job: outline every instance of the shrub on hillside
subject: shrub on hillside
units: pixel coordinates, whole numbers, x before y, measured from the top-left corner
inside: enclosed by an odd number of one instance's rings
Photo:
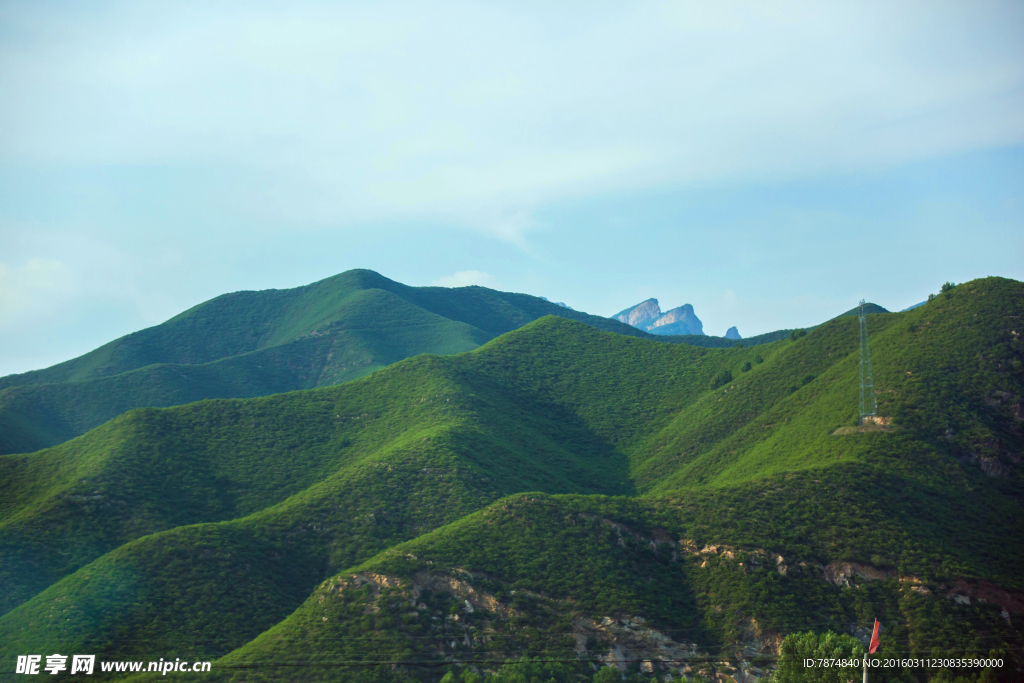
[[[788,635],[782,642],[777,670],[772,679],[773,683],[845,683],[858,678],[861,671],[859,663],[866,651],[863,646],[855,637],[829,632],[822,634],[809,632]],[[853,667],[807,667],[804,662],[809,659],[819,660],[853,660],[859,664]]]
[[[615,666],[604,666],[594,674],[593,683],[621,683],[623,677]]]
[[[710,382],[710,388],[713,390],[718,388],[732,381],[734,377],[729,369],[718,372]]]
[[[521,660],[507,662],[495,673],[486,677],[486,683],[569,683],[579,680],[580,665],[574,666],[567,663],[546,662],[540,659],[532,660],[528,657]],[[465,671],[462,675],[462,682],[467,681],[467,674],[473,676],[471,672]],[[453,681],[459,680],[453,677]]]

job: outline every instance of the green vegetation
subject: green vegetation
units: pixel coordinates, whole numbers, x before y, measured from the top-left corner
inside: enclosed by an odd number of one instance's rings
[[[1015,680],[1023,657],[1018,609],[1024,548],[1022,395],[1024,285],[993,278],[965,283],[909,313],[869,315],[879,415],[892,421],[869,428],[849,427],[857,416],[858,320],[835,318],[791,342],[787,337],[756,348],[703,348],[605,332],[564,318],[545,316],[460,355],[416,356],[345,384],[249,399],[207,400],[171,408],[133,410],[66,443],[36,453],[0,457],[0,663],[27,652],[94,652],[101,658],[217,658],[212,680],[436,681],[602,680],[618,673],[605,664],[620,660],[631,679],[765,675],[774,668],[784,635],[813,632],[781,655],[851,644],[838,635],[883,621],[883,651],[908,656],[996,653],[1007,662],[1001,671],[964,670],[956,675]],[[893,679],[924,681],[947,672],[908,668],[891,671]]]
[[[935,651],[989,653],[992,642],[1011,642],[1017,637],[993,606],[968,607],[910,591],[896,578],[840,589],[823,580],[820,570],[794,554],[783,569],[763,548],[710,549],[687,534],[701,536],[701,522],[713,518],[714,510],[701,495],[688,506],[657,500],[530,494],[507,498],[438,531],[402,545],[321,584],[293,615],[217,663],[223,679],[242,681],[273,680],[280,672],[261,670],[261,662],[295,663],[300,652],[305,680],[375,680],[358,669],[348,669],[345,679],[333,678],[330,664],[397,660],[411,679],[417,663],[455,660],[484,671],[493,662],[526,655],[542,660],[600,662],[618,645],[632,676],[642,680],[641,662],[671,660],[675,651],[694,652],[686,658],[694,672],[711,680],[717,672],[733,676],[738,667],[760,673],[775,662],[763,634],[868,626],[876,616],[888,624],[880,656],[897,651],[920,657]],[[747,644],[757,654],[738,664],[732,654],[736,642]],[[749,491],[739,491],[718,503],[737,504]],[[718,539],[743,532],[719,527]],[[765,510],[766,516],[782,512],[782,505]]]
[[[863,670],[862,666],[858,666],[867,651],[859,641],[849,636],[836,634],[830,631],[820,635],[811,631],[801,634],[791,634],[784,639],[780,647],[780,654],[777,671],[773,683],[845,683],[856,678]],[[811,667],[806,666],[807,659],[822,664],[827,660],[830,664]],[[841,662],[842,666],[835,666],[834,662]]]
[[[125,336],[82,356],[50,368],[0,378],[0,453],[25,453],[60,444],[134,408],[175,406],[210,398],[245,398],[339,384],[364,376],[400,360],[423,353],[446,355],[469,351],[492,339],[548,314],[579,321],[595,328],[641,338],[712,348],[735,347],[733,340],[695,335],[656,337],[617,321],[574,311],[536,297],[481,288],[408,287],[368,270],[353,270],[301,288],[227,294],[194,307],[160,325]],[[785,330],[752,337],[739,343],[744,346],[762,345],[785,337]]]
[[[718,372],[712,379],[709,385],[710,389],[714,390],[734,380],[731,370],[725,369]],[[749,362],[744,364],[744,367],[749,367]]]
[[[652,337],[660,341],[672,343],[681,343],[706,348],[731,348],[755,346],[772,342],[787,338],[792,330],[775,331],[738,340],[734,340],[723,337],[718,337],[703,335],[661,335]]]
[[[596,328],[636,336],[651,336],[617,321],[574,311],[532,296],[481,288],[408,287],[368,270],[354,270],[296,289],[230,293],[196,306],[162,324],[125,336],[85,355],[47,369],[0,378],[0,453],[29,452],[62,443],[133,408],[174,406],[209,398],[251,397],[331,385],[361,377],[404,358],[424,353],[453,354],[471,350],[491,339],[547,314],[581,321]]]
[[[870,303],[866,303],[863,308],[863,312],[868,315],[882,313],[889,313],[888,310],[876,304]],[[836,318],[849,317],[858,317],[861,313],[861,307],[857,306],[838,316]]]

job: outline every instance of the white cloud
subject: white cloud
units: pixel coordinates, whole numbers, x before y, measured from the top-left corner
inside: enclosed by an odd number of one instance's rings
[[[1019,39],[1024,13],[1018,3],[645,2],[637,4],[407,3],[194,4],[192,8],[134,1],[79,9],[25,3],[4,9],[5,36],[0,41],[0,90],[6,93],[0,121],[0,158],[8,163],[203,165],[224,168],[224,182],[210,191],[235,212],[330,226],[402,218],[449,221],[524,246],[535,209],[546,202],[617,188],[673,183],[731,181],[883,166],[947,153],[1024,142],[1024,44]]]
[[[452,275],[442,277],[430,283],[433,286],[452,287],[462,287],[476,285],[494,289],[498,288],[498,281],[494,276],[482,271],[471,270],[457,272]]]

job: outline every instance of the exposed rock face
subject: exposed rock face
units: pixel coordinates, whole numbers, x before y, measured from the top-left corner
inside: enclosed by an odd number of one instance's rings
[[[738,340],[742,339],[741,335],[739,334],[736,325],[728,329],[725,335],[725,338],[734,340]]]
[[[652,298],[618,313],[614,318],[632,326],[659,335],[695,334],[704,335],[702,323],[695,314],[691,304],[686,304],[663,313],[657,300]]]
[[[1000,607],[1006,614],[1005,618],[1009,621],[1009,615],[1018,616],[1024,614],[1024,594],[1009,592],[985,581],[979,580],[957,579],[949,591],[948,598],[963,604],[970,604],[971,597],[977,601],[992,603]]]
[[[670,334],[686,334],[703,335],[702,323],[695,315],[692,305],[686,303],[685,305],[668,311],[652,323],[648,330],[653,334],[665,335]]]
[[[362,587],[370,588],[363,614],[380,613],[386,592],[408,599],[406,617],[438,641],[437,656],[452,663],[470,650],[485,659],[497,657],[508,638],[522,637],[524,611],[503,600],[520,592],[532,598],[533,609],[552,618],[570,620],[576,656],[616,667],[623,673],[638,662],[642,671],[664,678],[670,675],[697,679],[697,675],[723,683],[754,683],[769,680],[784,634],[764,629],[750,616],[738,623],[738,632],[715,656],[687,637],[687,631],[659,630],[659,624],[637,614],[606,614],[582,612],[574,599],[556,598],[519,588],[498,593],[487,592],[502,584],[497,578],[457,567],[434,571],[422,568],[404,576],[365,572],[332,578],[321,585],[319,603],[325,604],[336,594]],[[960,578],[926,587],[923,579],[890,569],[849,561],[834,561],[825,566],[814,562],[796,562],[788,561],[797,572],[810,572],[840,590],[851,590],[868,581],[898,581],[902,590],[967,606],[979,601],[999,607],[1001,616],[1011,625],[1024,611],[1024,594],[1011,592],[984,581]],[[675,538],[660,526],[643,533],[623,523],[581,512],[579,518],[598,521],[615,531],[609,541],[623,547],[648,550],[668,562],[690,561],[697,567],[732,565],[746,573],[746,567],[774,568],[781,575],[787,575],[787,561],[780,554],[764,549],[700,543],[692,539]],[[871,624],[851,622],[837,625],[866,645],[871,635]],[[425,591],[452,596],[449,610],[422,595]]]
[[[976,440],[963,440],[958,444],[963,452],[958,456],[958,460],[966,465],[973,465],[989,476],[1001,478],[1019,478],[1024,460],[1024,454],[1016,451],[1003,439],[991,438],[984,441]],[[1024,405],[1019,396],[1007,391],[996,390],[983,398],[983,402],[992,409],[993,414],[1003,419],[1009,418],[1010,431],[1024,436]],[[950,439],[956,437],[955,430],[951,427],[946,431],[945,438]]]
[[[846,587],[850,586],[850,579],[855,576],[867,581],[883,580],[897,576],[895,571],[878,568],[853,562],[833,562],[823,568],[824,575],[827,580],[837,586]]]
[[[662,315],[662,312],[657,299],[652,298],[638,304],[630,308],[624,310],[614,316],[615,319],[640,329],[647,330],[650,324]]]

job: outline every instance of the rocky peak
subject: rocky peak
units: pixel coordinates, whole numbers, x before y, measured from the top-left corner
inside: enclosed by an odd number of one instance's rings
[[[728,329],[725,335],[725,338],[734,340],[738,340],[742,339],[741,335],[739,334],[736,325]]]
[[[702,323],[695,314],[691,304],[687,304],[662,313],[657,299],[651,298],[632,307],[624,310],[613,317],[618,320],[637,328],[659,335],[704,335]]]
[[[653,334],[666,335],[684,334],[703,335],[702,323],[695,314],[691,304],[686,304],[668,311],[658,318],[646,329]]]
[[[662,315],[662,312],[657,299],[651,298],[624,310],[614,316],[615,319],[637,328],[647,330],[651,324]]]

